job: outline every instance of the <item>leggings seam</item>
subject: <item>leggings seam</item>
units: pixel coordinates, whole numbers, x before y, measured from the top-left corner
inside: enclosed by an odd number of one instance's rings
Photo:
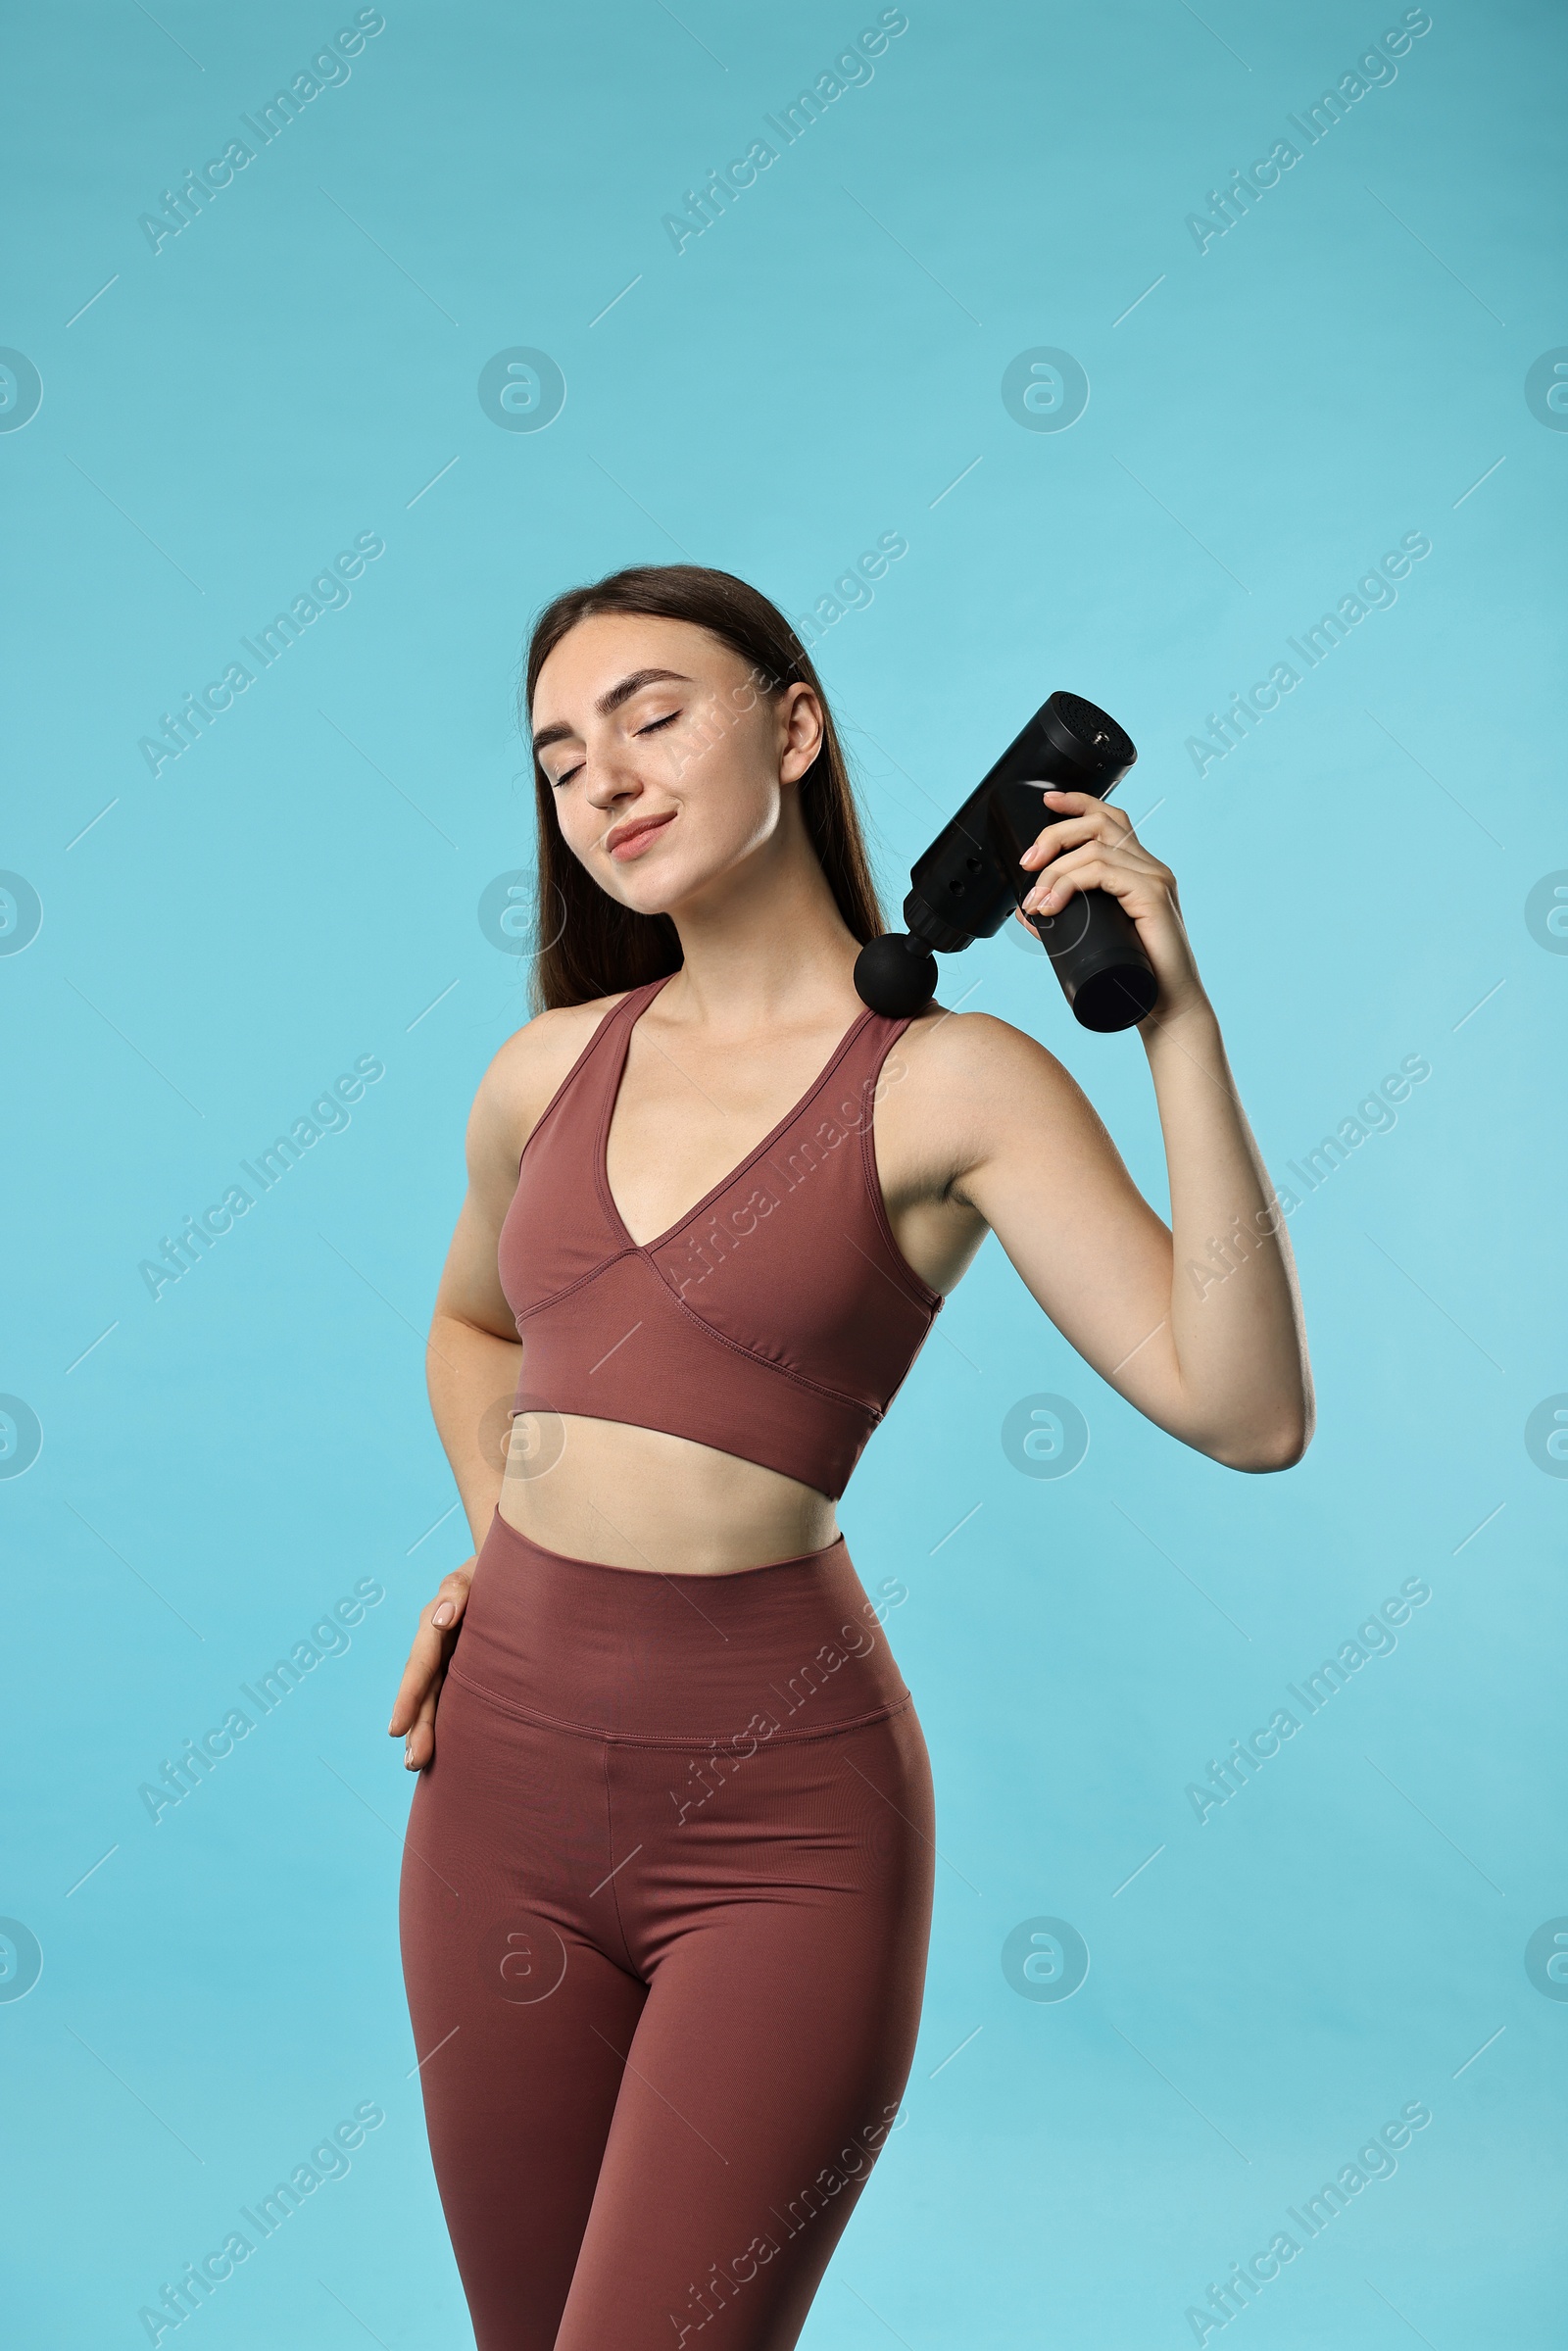
[[[607,1833],[607,1859],[612,1859],[614,1840],[610,1766],[610,1746],[607,1740],[603,1745],[602,1762],[605,1789]],[[619,1909],[618,1888],[615,1880],[619,1865],[615,1863],[609,1874],[615,1919],[621,1941],[627,1969],[635,1975],[637,1971],[631,1954],[623,1917]]]
[[[494,1707],[515,1719],[604,1743],[680,1749],[705,1750],[722,1742],[723,1735],[671,1735],[608,1732],[604,1729],[551,1716],[502,1695],[458,1667],[455,1659],[447,1668],[447,1678],[460,1683]],[[913,1702],[907,1688],[898,1697],[856,1716],[816,1727],[781,1728],[757,1742],[759,1746],[824,1739],[871,1725],[903,1712]]]

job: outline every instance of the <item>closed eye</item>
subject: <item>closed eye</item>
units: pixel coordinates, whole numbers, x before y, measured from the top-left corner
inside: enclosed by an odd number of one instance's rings
[[[681,715],[680,710],[676,710],[635,730],[640,735],[662,730]],[[579,772],[584,762],[579,760],[574,766],[561,771],[552,778],[554,789],[560,790]]]
[[[679,715],[679,710],[670,710],[662,719],[649,719],[647,726],[637,726],[637,733],[658,733],[662,726],[672,726]],[[558,791],[580,771],[584,762],[580,759],[575,766],[564,766],[553,780]]]

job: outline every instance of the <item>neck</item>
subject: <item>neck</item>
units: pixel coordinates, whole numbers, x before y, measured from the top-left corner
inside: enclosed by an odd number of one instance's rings
[[[684,965],[661,993],[661,1005],[671,1016],[737,1039],[781,1026],[843,1026],[861,1006],[852,979],[858,944],[841,914],[823,870],[797,815],[715,882],[712,890],[669,910],[680,938]]]

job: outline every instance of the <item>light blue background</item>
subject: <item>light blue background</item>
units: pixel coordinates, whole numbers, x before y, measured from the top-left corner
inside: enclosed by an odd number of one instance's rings
[[[137,222],[355,12],[96,4],[14,20],[11,293],[0,334],[41,371],[42,409],[0,446],[13,522],[5,621],[19,686],[1,859],[42,898],[38,937],[1,963],[10,1137],[2,1388],[38,1415],[42,1454],[1,1489],[11,1822],[0,1905],[41,1940],[42,1980],[0,2012],[12,2099],[3,2186],[17,2248],[6,2331],[26,2349],[144,2342],[137,2313],[363,2100],[387,2123],[180,2331],[219,2347],[461,2346],[471,2339],[428,2165],[393,1912],[408,1783],[383,1728],[416,1606],[466,1546],[422,1390],[420,1336],[463,1186],[463,1119],[485,1061],[526,1013],[520,967],[480,934],[480,892],[531,857],[532,798],[510,703],[527,614],[559,588],[626,563],[689,558],[737,570],[800,614],[885,530],[910,551],[816,649],[855,752],[890,914],[914,856],[1051,688],[1102,701],[1141,746],[1121,800],[1173,870],[1250,1117],[1277,1179],[1409,1053],[1432,1075],[1292,1216],[1320,1398],[1316,1443],[1286,1476],[1241,1477],[1182,1448],[1124,1406],[1049,1327],[993,1242],[952,1301],[840,1513],[861,1577],[908,1586],[888,1626],[934,1752],[943,1858],[923,2032],[906,2111],[808,2321],[811,2350],[1035,2343],[1148,2351],[1195,2340],[1186,2313],[1411,2100],[1434,2120],[1248,2312],[1251,2351],[1544,2350],[1561,2316],[1562,2003],[1527,1979],[1526,1939],[1568,1906],[1561,1833],[1562,1483],[1526,1452],[1526,1416],[1568,1386],[1558,1180],[1564,957],[1526,928],[1526,895],[1567,862],[1554,652],[1567,441],[1526,406],[1525,371],[1568,333],[1546,239],[1560,201],[1562,19],[1541,4],[1454,5],[1235,228],[1200,253],[1185,220],[1399,19],[1399,7],[1129,0],[1098,11],[919,0],[875,69],[678,257],[661,222],[878,12],[624,0],[588,12],[394,4],[352,71],[155,256]],[[1138,1041],[1079,1033],[1043,962],[1004,935],[944,967],[942,992],[1038,1034],[1082,1080],[1150,1199],[1167,1206],[1153,1097]],[[137,743],[363,530],[387,544],[353,592],[155,781]],[[389,1595],[200,1789],[153,1825],[136,1791],[364,1576]],[[1412,1575],[1433,1598],[1243,1793],[1200,1824],[1184,1790]],[[385,1078],[156,1304],[136,1266],[363,1053]],[[1184,742],[1409,530],[1432,555],[1202,781]],[[475,395],[484,363],[516,344],[547,350],[569,387],[548,431],[499,431]],[[1009,1930],[1040,1914],[1072,1922],[1092,1966],[1064,2003],[1017,1997],[999,1959]],[[1058,1482],[1018,1475],[999,1438],[1011,1405],[1061,1393],[1091,1426],[1084,1463]],[[1092,393],[1071,430],[1022,430],[1000,398],[1008,362],[1037,345],[1072,352]]]

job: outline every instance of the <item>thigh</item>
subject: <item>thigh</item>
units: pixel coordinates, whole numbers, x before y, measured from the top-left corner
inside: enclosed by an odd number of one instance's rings
[[[649,1979],[557,2350],[781,2351],[795,2342],[822,2275],[896,2116],[915,2045],[930,1921],[933,1852],[929,1766],[913,1708],[877,1726],[760,1751],[715,1785],[710,1801],[681,1816],[666,1785],[675,1758],[610,1750],[619,1900],[630,1953]]]
[[[479,2351],[549,2351],[556,2338],[622,2080],[622,2058],[648,1995],[615,1941],[603,1948],[599,1924],[614,1925],[612,1896],[592,1891],[609,1870],[603,1754],[596,1742],[515,1722],[452,1679],[442,1690],[436,1759],[422,1776],[411,1809],[399,1902],[405,1976],[434,2171]]]

